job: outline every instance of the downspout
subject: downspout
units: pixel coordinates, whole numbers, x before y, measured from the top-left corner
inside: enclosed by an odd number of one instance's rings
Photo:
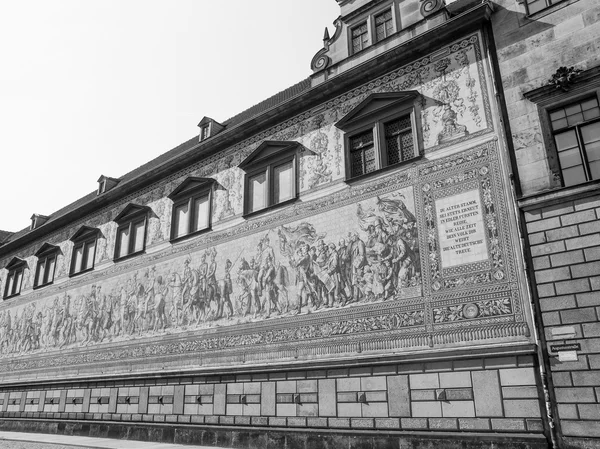
[[[509,118],[506,106],[496,48],[491,21],[484,25],[484,35],[487,40],[487,46],[490,56],[490,62],[492,66],[492,74],[497,106],[501,114],[500,119],[502,125],[499,130],[506,143],[512,172],[510,178],[511,195],[513,199],[514,211],[520,235],[519,239],[525,268],[525,279],[527,286],[534,323],[534,334],[537,345],[537,355],[540,377],[544,396],[543,400],[546,412],[546,425],[544,426],[546,435],[551,444],[552,449],[560,449],[564,447],[558,434],[557,423],[554,418],[557,414],[556,402],[551,377],[547,375],[551,370],[545,335],[543,329],[541,310],[537,306],[538,298],[533,287],[535,279],[530,279],[534,271],[525,223],[521,215],[517,200],[521,195],[521,191],[518,173],[518,167],[514,156],[515,152],[513,144]]]

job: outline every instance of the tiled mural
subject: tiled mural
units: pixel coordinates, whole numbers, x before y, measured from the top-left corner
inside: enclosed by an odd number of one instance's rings
[[[192,353],[203,354],[203,363],[210,365],[332,356],[354,352],[436,348],[489,339],[526,340],[530,332],[522,309],[520,279],[515,268],[514,243],[507,210],[498,144],[492,137],[491,114],[478,35],[474,35],[328,102],[317,115],[307,112],[167,179],[48,238],[61,247],[56,274],[57,281],[66,277],[71,248],[68,238],[83,224],[101,229],[96,259],[97,270],[17,297],[0,306],[0,372],[8,373],[60,366],[64,367]],[[418,89],[425,160],[353,185],[344,185],[343,133],[333,125],[371,93]],[[300,142],[300,200],[287,207],[243,221],[243,172],[236,166],[264,140],[295,140]],[[213,231],[170,246],[171,201],[165,197],[189,176],[211,176],[219,183],[214,193]],[[151,206],[147,237],[148,254],[112,265],[116,224],[110,220],[130,202]],[[38,243],[17,255],[27,258],[30,280]],[[468,150],[468,139],[490,133],[489,141]],[[334,192],[303,200],[303,195],[330,185]],[[461,143],[444,158],[428,160],[437,150]],[[31,287],[31,280],[24,283],[23,291]],[[170,337],[167,343],[155,337]]]

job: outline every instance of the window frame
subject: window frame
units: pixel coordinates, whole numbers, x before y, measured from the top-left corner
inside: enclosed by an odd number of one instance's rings
[[[365,18],[365,19],[358,22],[349,28],[349,36],[350,54],[353,55],[358,54],[362,52],[373,45],[374,41],[372,37],[372,26],[371,22],[370,17]],[[366,26],[366,31],[359,36],[363,36],[366,35],[368,40],[366,43],[361,41],[361,48],[356,50],[354,46],[354,31],[363,26]]]
[[[56,267],[58,259],[59,249],[56,245],[44,244],[36,254],[37,259],[36,269],[34,277],[33,289],[37,289],[49,285],[53,284],[56,272]],[[43,264],[44,268],[44,272],[42,275],[42,283],[39,282],[40,268]],[[54,263],[51,269],[52,273],[49,273],[48,261],[53,259]]]
[[[189,177],[167,197],[173,201],[171,219],[170,242],[176,242],[185,239],[210,231],[212,228],[212,214],[213,192],[216,181],[211,178],[203,178]],[[195,216],[193,205],[194,200],[207,196],[208,208],[207,226],[203,228],[178,236],[175,235],[176,231],[175,223],[176,217],[176,209],[187,202],[190,211],[188,219],[188,230],[192,228]]]
[[[117,224],[115,243],[114,261],[116,262],[136,256],[145,252],[148,223],[148,217],[150,208],[146,206],[141,206],[133,204],[129,204],[114,220]],[[141,249],[135,251],[136,241],[135,235],[132,231],[134,230],[134,226],[141,222],[143,222],[142,243]],[[128,251],[126,254],[119,256],[121,247],[120,234],[125,230],[129,230]]]
[[[398,92],[372,94],[335,125],[344,131],[345,167],[346,171],[345,180],[347,182],[361,179],[414,162],[422,156],[422,137],[420,131],[420,125],[418,103],[419,92],[414,91]],[[390,164],[388,160],[387,140],[385,134],[385,126],[391,122],[409,116],[413,143],[413,157]],[[355,175],[352,172],[352,164],[350,140],[354,137],[363,133],[371,129],[373,137],[373,145],[375,153],[376,168],[371,171]],[[363,114],[362,111],[377,102],[381,102],[381,106]]]
[[[14,257],[5,268],[7,269],[8,273],[5,280],[5,285],[3,295],[3,300],[7,300],[18,296],[21,294],[24,277],[24,273],[28,263],[24,260],[17,257]],[[14,276],[20,275],[17,282],[14,281]],[[12,284],[8,281],[10,277],[13,277],[13,281]],[[9,285],[11,285],[11,291],[9,294]]]
[[[262,144],[238,166],[245,171],[244,184],[244,209],[243,216],[247,217],[274,209],[291,203],[297,200],[299,196],[298,151],[299,143],[294,141],[267,141]],[[275,183],[274,169],[288,163],[291,163],[291,174],[293,178],[291,181],[291,197],[274,203]],[[265,197],[265,206],[259,209],[250,210],[250,179],[261,173],[265,173],[266,180]]]
[[[395,34],[398,30],[397,22],[395,12],[396,8],[394,3],[391,4],[373,14],[373,43],[378,43],[383,41]],[[392,29],[388,35],[386,30],[386,35],[382,38],[378,40],[377,31],[377,18],[381,16],[389,11],[391,17],[390,18],[392,26]]]
[[[600,122],[600,116],[564,127],[557,130],[553,130],[552,121],[549,115],[561,109],[565,109],[575,104],[579,104],[591,99],[595,99],[599,108],[600,106],[600,99],[597,92],[590,92],[588,96],[578,97],[566,102],[546,108],[545,112],[553,146],[556,156],[556,162],[560,171],[561,183],[561,188],[566,188],[583,185],[592,182],[600,180],[600,175],[595,180],[592,176],[588,156],[582,134],[582,127]],[[556,136],[570,131],[574,131],[577,142],[577,148],[581,159],[583,171],[586,178],[584,182],[573,184],[566,186],[565,181],[564,170],[561,163],[560,156],[560,152],[556,143]]]
[[[530,12],[529,0],[524,0],[525,9],[526,13],[526,17],[536,17],[540,14],[545,14],[543,13],[548,12],[553,8],[563,3],[565,7],[568,4],[569,0],[555,0],[557,1],[549,0],[539,0],[546,4],[544,7],[534,12]]]
[[[100,231],[98,228],[94,228],[83,226],[70,239],[73,243],[73,245],[69,270],[69,277],[73,277],[92,271],[95,267],[95,260],[97,249],[97,242]],[[91,264],[88,268],[82,269],[78,271],[75,271],[76,256],[77,250],[80,246],[82,249],[82,258],[81,267],[86,266],[88,261],[88,253],[87,248],[93,243],[94,247]]]

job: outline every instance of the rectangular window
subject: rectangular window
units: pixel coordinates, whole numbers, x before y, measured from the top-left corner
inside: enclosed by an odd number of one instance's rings
[[[527,14],[531,15],[541,11],[565,0],[526,0]]]
[[[4,294],[4,299],[9,298],[20,294],[21,290],[22,283],[23,277],[24,267],[23,265],[10,269],[6,281],[6,286]]]
[[[56,254],[54,253],[52,254],[39,256],[38,261],[35,279],[34,282],[34,287],[37,287],[49,284],[53,282],[56,262]]]
[[[367,22],[363,22],[363,23],[352,29],[352,48],[353,54],[358,52],[362,50],[368,46],[369,42],[368,29]]]
[[[393,32],[393,25],[392,14],[391,10],[387,10],[387,11],[375,16],[375,21],[376,41],[378,42],[390,36]]]
[[[73,255],[70,274],[73,275],[90,270],[94,267],[94,263],[96,243],[96,237],[94,236],[93,238],[75,242],[73,250]]]
[[[274,172],[274,203],[276,204],[293,198],[294,194],[293,177],[293,163],[291,161],[274,167],[273,174]]]
[[[414,146],[410,115],[406,115],[390,122],[385,123],[384,128],[387,164],[392,165],[410,159],[414,157]]]
[[[564,185],[566,187],[579,184],[593,180],[600,179],[600,106],[597,98],[593,97],[561,107],[550,112],[549,116],[551,129],[553,134],[556,147]]]
[[[352,177],[361,175],[375,171],[377,169],[375,149],[373,135],[373,131],[369,130],[349,138],[350,146],[351,174]]]
[[[119,226],[117,233],[117,259],[143,251],[145,247],[145,238],[146,218],[145,216],[140,219],[130,221]]]
[[[210,212],[209,193],[193,199],[193,210],[194,214],[193,217],[192,228],[193,232],[194,232],[209,228],[210,224]]]
[[[173,202],[171,230],[171,240],[182,238],[210,228],[211,224],[211,211],[212,191],[214,183],[214,179],[210,178],[198,178],[190,177],[177,187],[169,197]]]
[[[249,196],[248,211],[251,212],[263,209],[267,206],[267,178],[266,171],[257,175],[251,176],[249,179]]]

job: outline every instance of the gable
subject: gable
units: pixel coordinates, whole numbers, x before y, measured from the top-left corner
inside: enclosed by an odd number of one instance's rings
[[[369,118],[380,113],[384,113],[389,110],[404,103],[412,103],[420,94],[415,90],[407,91],[371,94],[350,112],[334,125],[338,128],[344,130],[351,127],[356,123]]]
[[[27,262],[24,260],[18,257],[13,257],[9,263],[4,267],[8,270],[13,270],[11,269],[17,268],[21,266],[27,266]]]
[[[295,141],[265,141],[258,147],[245,159],[239,164],[239,168],[243,169],[256,163],[262,162],[274,157],[288,155],[296,151],[296,149],[300,144]]]
[[[195,191],[211,187],[217,181],[212,178],[192,177],[188,177],[176,188],[168,196],[168,198],[172,199],[176,197],[185,195]]]
[[[74,241],[92,236],[100,232],[101,231],[97,228],[90,227],[86,225],[82,226],[73,234],[69,240]]]
[[[60,247],[47,243],[46,241],[34,255],[38,257],[41,255],[49,253],[54,251],[58,251]]]
[[[135,204],[134,203],[130,203],[112,220],[116,222],[123,221],[129,218],[134,216],[148,213],[150,209],[149,207]]]

